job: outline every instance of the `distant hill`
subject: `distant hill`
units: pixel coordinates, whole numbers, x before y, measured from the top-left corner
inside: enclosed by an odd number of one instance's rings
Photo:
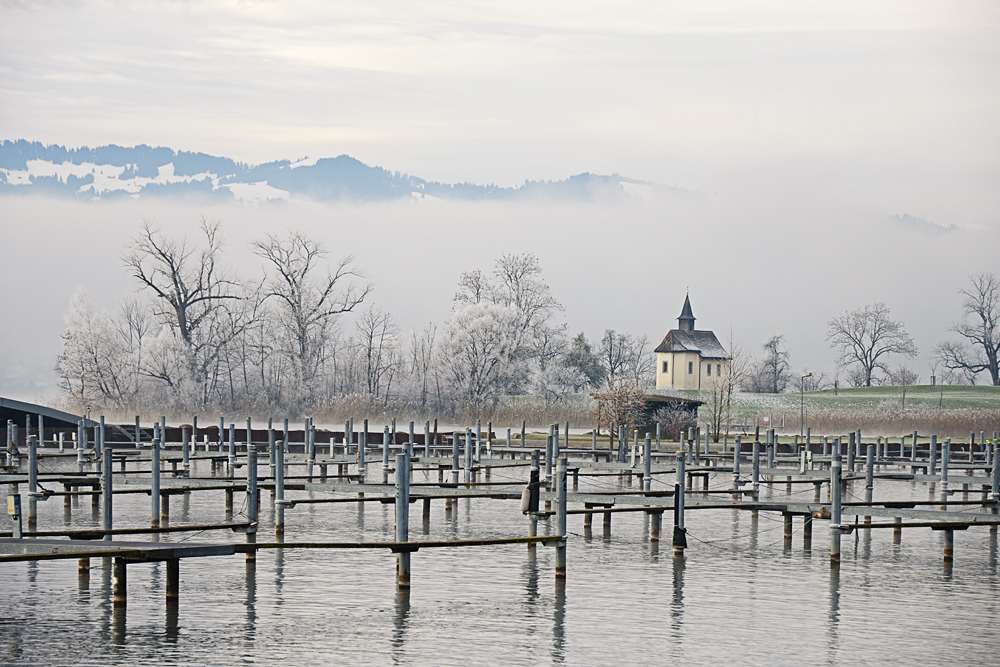
[[[657,196],[680,190],[614,175],[606,176],[584,173],[559,181],[527,181],[517,188],[467,183],[451,184],[426,181],[418,177],[369,166],[347,155],[329,158],[276,161],[253,166],[222,157],[144,145],[69,148],[18,139],[0,143],[0,194],[39,193],[92,200],[106,200],[120,197],[187,196],[254,203],[287,199],[377,201],[429,197],[456,200],[505,200],[535,197],[581,200],[629,199],[647,193]]]

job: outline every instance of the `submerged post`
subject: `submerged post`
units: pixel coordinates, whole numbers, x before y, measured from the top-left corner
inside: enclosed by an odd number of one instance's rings
[[[567,473],[567,461],[565,457],[561,457],[557,464],[557,476],[556,480],[557,498],[556,532],[562,539],[556,543],[555,568],[555,575],[557,580],[566,579],[566,571],[567,495],[566,481]]]
[[[409,481],[409,468],[410,458],[407,451],[396,456],[395,493],[395,539],[397,543],[408,542],[408,537],[409,494],[410,490]],[[401,588],[410,588],[410,552],[401,548],[397,553],[397,585]]]
[[[831,533],[831,566],[839,565],[840,559],[841,533],[841,476],[842,458],[839,453],[832,456],[830,482],[832,495],[830,527]]]

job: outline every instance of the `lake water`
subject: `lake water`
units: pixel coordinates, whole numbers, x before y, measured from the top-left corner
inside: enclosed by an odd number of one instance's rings
[[[921,528],[905,530],[898,545],[889,529],[844,535],[840,570],[830,570],[827,521],[816,521],[811,551],[804,549],[798,517],[791,548],[785,549],[781,514],[723,510],[688,510],[688,549],[681,560],[673,557],[665,513],[663,547],[650,547],[645,513],[615,513],[609,538],[597,514],[592,537],[584,536],[582,515],[569,516],[568,576],[564,587],[555,585],[552,548],[538,546],[533,556],[525,545],[420,550],[412,555],[412,588],[408,595],[396,592],[395,557],[386,550],[262,550],[249,570],[244,555],[181,560],[179,610],[168,612],[164,603],[165,565],[133,564],[128,566],[128,606],[124,621],[111,610],[110,567],[94,558],[88,584],[78,580],[76,560],[0,563],[0,665],[276,664],[286,666],[336,663],[353,665],[659,665],[736,664],[759,665],[1000,665],[1000,622],[996,538],[984,527],[955,533],[955,565],[943,567],[942,534]],[[393,540],[393,505],[303,504],[286,512],[286,541]],[[446,517],[443,501],[434,501],[429,526],[422,523],[419,502],[411,506],[411,540],[527,535],[527,523],[514,500],[469,499]],[[225,521],[223,491],[204,491],[171,498],[171,525]],[[99,525],[87,497],[67,513],[60,497],[39,503],[39,530]],[[115,527],[148,525],[149,499],[147,495],[117,495]],[[903,481],[878,481],[875,498],[927,499],[927,487]],[[242,534],[217,532],[164,534],[161,541],[242,541]],[[262,492],[260,542],[273,539],[273,514],[269,491]],[[617,477],[581,478],[580,490],[613,490],[620,484]],[[525,467],[494,471],[491,481],[524,482]],[[784,483],[762,488],[762,498],[787,499]],[[812,485],[798,485],[791,498],[812,501]],[[287,491],[288,498],[323,497],[326,492]],[[728,487],[729,473],[712,476],[712,487]],[[198,461],[191,475],[210,476],[208,463]],[[43,470],[75,464],[42,459]],[[846,499],[863,495],[863,484],[854,483]],[[369,480],[382,477],[370,466]]]

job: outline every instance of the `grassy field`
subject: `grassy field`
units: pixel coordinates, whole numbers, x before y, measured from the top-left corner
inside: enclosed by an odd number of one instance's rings
[[[902,389],[898,387],[853,388],[812,392],[777,394],[738,394],[733,396],[732,423],[753,423],[757,419],[763,428],[765,418],[780,431],[783,422],[785,433],[798,431],[800,423],[800,400],[804,402],[805,424],[818,433],[841,433],[858,427],[871,434],[896,435],[914,431],[954,436],[967,435],[971,431],[985,431],[989,434],[1000,428],[1000,387],[988,386],[920,386],[907,387],[904,406]],[[708,415],[703,406],[699,421],[705,421]],[[686,392],[691,398],[699,398],[696,392]]]

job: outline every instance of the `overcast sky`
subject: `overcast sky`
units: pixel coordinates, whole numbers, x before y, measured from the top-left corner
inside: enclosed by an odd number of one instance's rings
[[[596,335],[610,327],[661,338],[676,316],[689,284],[700,326],[737,331],[751,348],[772,332],[787,332],[795,366],[831,364],[823,337],[826,319],[846,308],[884,300],[912,329],[924,358],[959,314],[957,291],[971,271],[996,268],[1000,241],[1000,4],[993,2],[495,2],[101,2],[0,0],[0,138],[22,138],[69,146],[143,143],[221,155],[248,162],[350,154],[366,163],[439,181],[512,184],[585,172],[614,173],[691,190],[692,198],[615,207],[456,205],[441,206],[293,207],[271,212],[238,209],[209,211],[229,223],[234,247],[242,248],[253,230],[301,226],[356,255],[379,285],[376,295],[406,328],[423,326],[422,310],[443,319],[459,270],[487,266],[500,251],[535,251],[566,308],[570,328]],[[4,309],[50,300],[39,335],[2,333],[8,367],[23,352],[50,369],[69,295],[83,285],[97,303],[110,306],[128,285],[116,256],[143,214],[180,233],[191,230],[203,207],[68,203],[0,200],[5,237],[67,259],[88,245],[99,262],[67,272],[63,263],[45,272],[45,288],[11,288],[33,265],[30,254],[7,259],[0,271]],[[446,249],[459,254],[453,268],[415,282],[381,260]],[[959,230],[944,235],[896,228],[886,218],[904,213]],[[614,298],[638,284],[646,291],[629,300]],[[407,242],[386,250],[386,231]]]

